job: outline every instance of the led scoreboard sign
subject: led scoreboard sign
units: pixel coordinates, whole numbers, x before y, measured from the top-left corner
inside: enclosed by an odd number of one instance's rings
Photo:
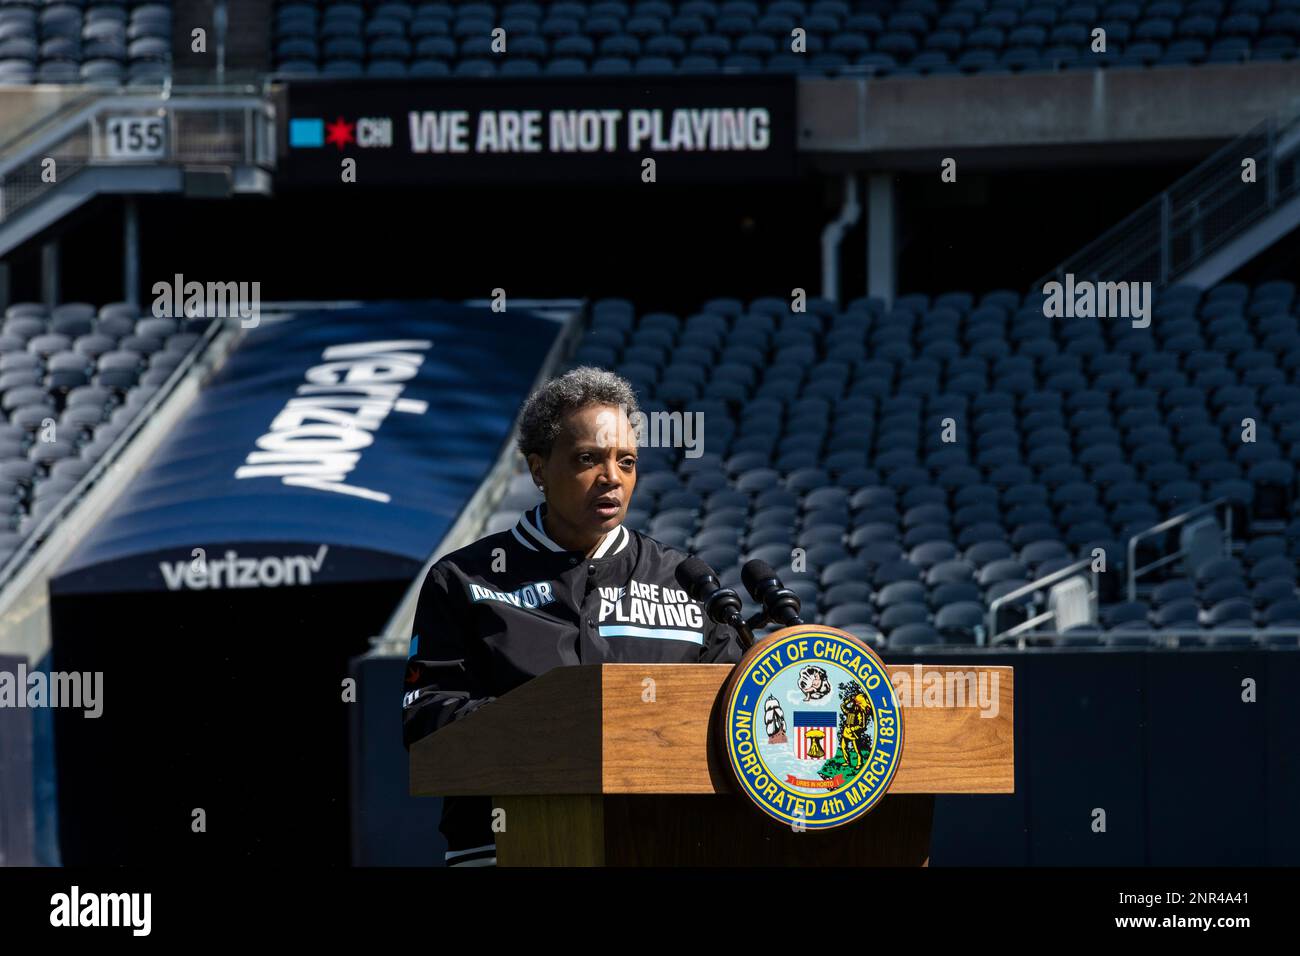
[[[356,183],[408,184],[511,181],[639,182],[650,159],[658,182],[778,181],[795,176],[795,87],[793,77],[746,76],[668,77],[602,77],[599,83],[569,78],[530,78],[526,84],[494,79],[367,80],[293,80],[288,85],[288,118],[279,173],[290,184],[340,182],[349,159]]]

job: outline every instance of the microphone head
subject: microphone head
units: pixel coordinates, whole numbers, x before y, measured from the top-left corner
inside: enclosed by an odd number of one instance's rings
[[[693,600],[702,600],[720,587],[716,572],[706,563],[694,556],[689,556],[679,564],[675,572],[675,579]]]
[[[763,600],[758,590],[759,585],[767,581],[777,579],[777,575],[774,569],[768,564],[758,559],[754,559],[746,563],[742,568],[742,583],[750,595],[757,603],[762,604]]]

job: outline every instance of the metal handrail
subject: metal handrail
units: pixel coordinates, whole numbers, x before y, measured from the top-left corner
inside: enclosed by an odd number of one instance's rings
[[[1026,595],[1033,594],[1045,589],[1058,582],[1076,576],[1081,571],[1091,566],[1092,558],[1080,560],[1066,567],[1039,578],[995,599],[989,605],[986,633],[988,644],[996,644],[1000,638],[1020,635],[1023,630],[1054,616],[1051,610],[1035,616],[1003,632],[995,632],[997,613],[1002,607]],[[1096,571],[1092,575],[1092,589],[1089,595],[1095,612],[1097,602],[1097,590]]]
[[[52,112],[44,114],[38,119],[11,135],[0,144],[0,157],[5,157],[17,151],[25,140],[37,136],[45,129],[60,119],[83,109],[96,99],[110,94],[114,91],[102,88],[88,89],[81,94],[58,105]]]
[[[1153,279],[1161,287],[1202,260],[1264,214],[1291,198],[1300,188],[1300,174],[1280,182],[1280,160],[1292,158],[1300,126],[1300,116],[1281,122],[1276,119],[1265,120],[1226,144],[1174,183],[1036,280],[1035,289],[1053,280],[1062,281],[1068,272],[1080,280],[1097,279],[1117,281],[1139,277]],[[1249,208],[1209,237],[1204,234],[1205,225],[1215,211],[1244,198],[1252,201]],[[1241,180],[1241,159],[1256,158],[1257,181],[1248,185]],[[1178,256],[1175,243],[1190,236],[1192,248]],[[1154,263],[1143,272],[1146,262]]]
[[[101,477],[114,467],[121,453],[175,389],[202,359],[213,341],[226,324],[220,320],[215,320],[207,326],[199,340],[194,343],[181,361],[153,395],[140,407],[90,470],[67,492],[59,499],[56,505],[26,536],[21,546],[5,561],[0,564],[0,595],[33,553],[40,548],[53,529],[85,496]]]
[[[122,160],[107,156],[101,131],[105,115],[150,112],[166,118],[170,134],[164,140],[165,155],[158,159],[130,161],[160,167],[190,162],[229,161],[237,155],[242,164],[274,168],[274,104],[256,94],[239,94],[227,87],[199,88],[192,94],[176,97],[173,90],[125,91],[106,95],[72,113],[51,119],[40,135],[31,136],[23,148],[0,158],[0,222],[7,221],[48,194],[58,184],[46,182],[36,167],[44,156],[67,156],[61,181],[82,168],[93,165],[122,165]],[[244,122],[231,124],[214,142],[200,132],[198,147],[177,134],[179,117],[214,111],[244,111]]]
[[[52,116],[41,126],[54,127],[38,149],[33,143],[22,150],[0,150],[0,173],[30,159],[30,153],[49,153],[58,142],[96,120],[99,114],[109,110],[141,110],[155,107],[169,111],[193,111],[219,109],[247,109],[260,110],[267,119],[273,119],[274,107],[255,93],[242,95],[223,91],[212,91],[207,98],[181,99],[151,90],[146,93],[122,91],[100,96],[94,103],[81,105],[81,115],[61,117],[57,115]],[[56,125],[54,121],[61,118],[62,122]]]
[[[1226,512],[1224,528],[1225,556],[1230,554],[1233,528],[1232,502],[1227,497],[1220,497],[1211,502],[1200,505],[1179,514],[1130,537],[1127,546],[1127,592],[1129,601],[1136,600],[1136,581],[1140,575],[1165,565],[1182,556],[1181,550],[1173,555],[1166,555],[1158,560],[1139,569],[1135,567],[1137,545],[1139,541],[1168,531],[1185,523],[1193,518],[1210,510],[1225,506]]]

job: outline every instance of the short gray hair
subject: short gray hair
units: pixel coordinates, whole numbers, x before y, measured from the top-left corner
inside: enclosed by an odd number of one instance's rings
[[[592,366],[579,366],[545,383],[535,390],[525,402],[521,412],[517,447],[525,457],[534,452],[548,458],[565,416],[571,412],[596,405],[622,406],[629,418],[639,411],[635,392],[629,382],[613,372]]]

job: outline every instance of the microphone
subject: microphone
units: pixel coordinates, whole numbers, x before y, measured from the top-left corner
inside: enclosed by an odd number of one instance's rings
[[[792,626],[804,623],[799,615],[801,603],[797,595],[783,585],[773,568],[765,562],[755,559],[745,564],[742,569],[742,581],[746,589],[756,602],[763,607],[770,621],[781,626]]]
[[[675,577],[678,583],[691,599],[703,604],[706,615],[715,622],[733,627],[739,635],[742,646],[746,649],[753,645],[754,639],[751,631],[741,615],[743,605],[740,597],[734,589],[723,587],[713,569],[699,558],[690,555],[677,566]]]

